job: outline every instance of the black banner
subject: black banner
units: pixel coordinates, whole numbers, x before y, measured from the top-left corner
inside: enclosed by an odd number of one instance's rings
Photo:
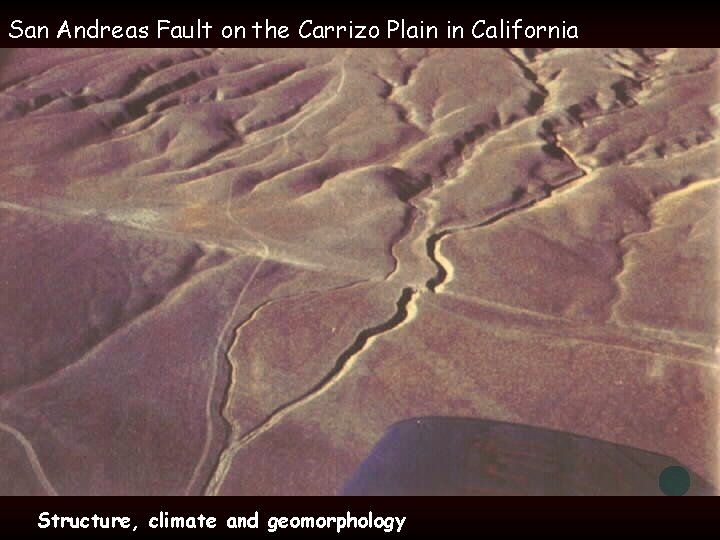
[[[203,4],[193,8],[144,7],[140,9],[108,9],[107,5],[50,7],[39,10],[18,3],[5,8],[1,18],[3,46],[87,46],[145,46],[308,47],[447,46],[480,47],[511,46],[529,47],[570,46],[574,47],[605,46],[711,46],[717,42],[716,19],[686,5],[664,10],[659,7],[604,5],[602,9],[591,9],[581,2],[570,5],[516,6],[483,3],[464,6],[404,7],[345,5],[340,9],[300,6],[272,6],[265,4],[237,7]]]
[[[478,497],[385,497],[373,498],[351,497],[221,497],[217,498],[141,497],[73,497],[59,498],[1,498],[0,526],[3,533],[26,533],[51,538],[61,534],[83,535],[101,538],[109,534],[130,536],[139,533],[156,537],[195,534],[208,538],[225,535],[287,537],[305,534],[340,537],[355,536],[408,536],[432,534],[447,535],[467,532],[476,535],[514,535],[520,533],[566,535],[643,533],[660,532],[687,536],[689,532],[709,527],[718,510],[718,499],[713,497],[681,498],[660,498]]]

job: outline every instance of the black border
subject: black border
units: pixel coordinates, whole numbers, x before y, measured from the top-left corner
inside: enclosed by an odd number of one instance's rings
[[[371,510],[375,516],[407,516],[401,535],[405,536],[471,533],[475,536],[519,534],[537,535],[543,533],[555,535],[615,535],[660,533],[688,537],[692,532],[710,530],[716,527],[720,505],[717,497],[214,497],[0,497],[0,530],[4,533],[31,533],[40,535],[77,534],[103,536],[114,533],[128,536],[131,531],[38,529],[37,525],[40,512],[69,516],[115,515],[131,517],[133,524],[140,524],[138,532],[157,536],[201,534],[205,537],[229,534],[245,537],[268,535],[272,537],[303,534],[302,530],[287,529],[269,535],[266,529],[267,518],[271,516],[327,516],[344,515],[349,511],[356,516],[366,515]],[[219,525],[213,530],[148,529],[147,520],[161,511],[180,516],[215,516]],[[256,510],[259,514],[260,527],[256,530],[228,530],[223,523],[228,516],[252,515]],[[345,530],[339,534],[334,529],[316,530],[311,531],[312,536],[327,535],[339,537],[388,533],[376,530]]]
[[[75,4],[49,4],[40,10],[25,2],[4,7],[0,16],[0,43],[3,47],[30,46],[39,47],[56,46],[157,46],[184,47],[233,46],[256,47],[312,47],[447,46],[480,47],[511,46],[526,47],[569,46],[575,47],[638,46],[661,46],[710,47],[720,45],[720,34],[717,30],[717,19],[708,8],[709,4],[689,4],[683,1],[682,5],[605,3],[595,8],[583,2],[519,4],[497,2],[466,3],[461,5],[431,4],[397,6],[364,3],[341,3],[333,7],[309,6],[303,3],[235,3],[204,3],[191,11],[186,5],[145,5],[139,10],[134,3],[101,4],[91,7]],[[384,30],[387,19],[404,19],[410,23],[435,24],[440,30],[438,39],[403,39],[398,37],[360,40],[354,39],[299,39],[296,31],[302,21],[310,18],[317,24],[377,24]],[[472,39],[468,31],[474,20],[483,19],[495,25],[501,20],[513,21],[520,18],[524,24],[573,25],[578,27],[578,39]],[[89,25],[99,18],[100,24],[150,26],[150,37],[146,39],[57,39],[54,34],[66,18],[71,25]],[[273,24],[289,26],[291,35],[289,39],[221,39],[219,30],[226,24],[242,24],[248,26],[268,18]],[[168,19],[173,24],[191,25],[199,18],[214,25],[211,39],[156,39],[154,30],[158,19]],[[49,39],[12,39],[8,36],[12,20],[21,20],[25,24],[48,25],[51,35]],[[445,29],[449,20],[466,28],[465,39],[447,39]]]

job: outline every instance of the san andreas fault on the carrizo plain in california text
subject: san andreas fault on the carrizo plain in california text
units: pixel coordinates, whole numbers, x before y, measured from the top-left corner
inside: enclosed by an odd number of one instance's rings
[[[404,19],[388,19],[384,26],[359,24],[349,20],[348,24],[332,25],[317,23],[307,18],[297,28],[297,36],[303,39],[376,39],[380,38],[417,39],[437,39],[442,38],[461,39],[467,36],[477,39],[519,39],[523,38],[574,39],[579,37],[578,27],[563,20],[560,24],[539,25],[523,23],[523,19],[492,21],[480,18],[469,24],[455,24],[449,20],[446,28],[420,21],[410,23]],[[17,18],[11,22],[8,36],[13,39],[48,39],[52,36],[57,39],[148,39],[151,34],[151,25],[133,25],[125,26],[105,24],[98,19],[91,25],[73,25],[66,19],[54,32],[49,26],[28,24]],[[219,35],[225,38],[285,39],[294,36],[287,25],[276,25],[266,20],[247,24],[226,24],[219,28]],[[159,19],[152,30],[156,38],[189,39],[209,39],[213,34],[213,24],[198,18],[193,24],[176,24],[168,19]]]

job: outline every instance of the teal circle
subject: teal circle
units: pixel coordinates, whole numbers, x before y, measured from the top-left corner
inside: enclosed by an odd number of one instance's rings
[[[684,467],[678,466],[669,466],[662,471],[659,477],[659,485],[660,489],[665,495],[672,496],[681,496],[687,493],[690,487],[691,483],[689,472]]]

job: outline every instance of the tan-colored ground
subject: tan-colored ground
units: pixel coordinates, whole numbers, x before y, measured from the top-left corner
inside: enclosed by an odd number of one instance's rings
[[[0,483],[0,494],[334,494],[389,426],[402,419],[430,415],[478,417],[559,429],[670,455],[712,481],[718,481],[718,229],[720,97],[717,49],[582,50],[192,49],[148,50],[36,49],[6,53],[0,66]]]

